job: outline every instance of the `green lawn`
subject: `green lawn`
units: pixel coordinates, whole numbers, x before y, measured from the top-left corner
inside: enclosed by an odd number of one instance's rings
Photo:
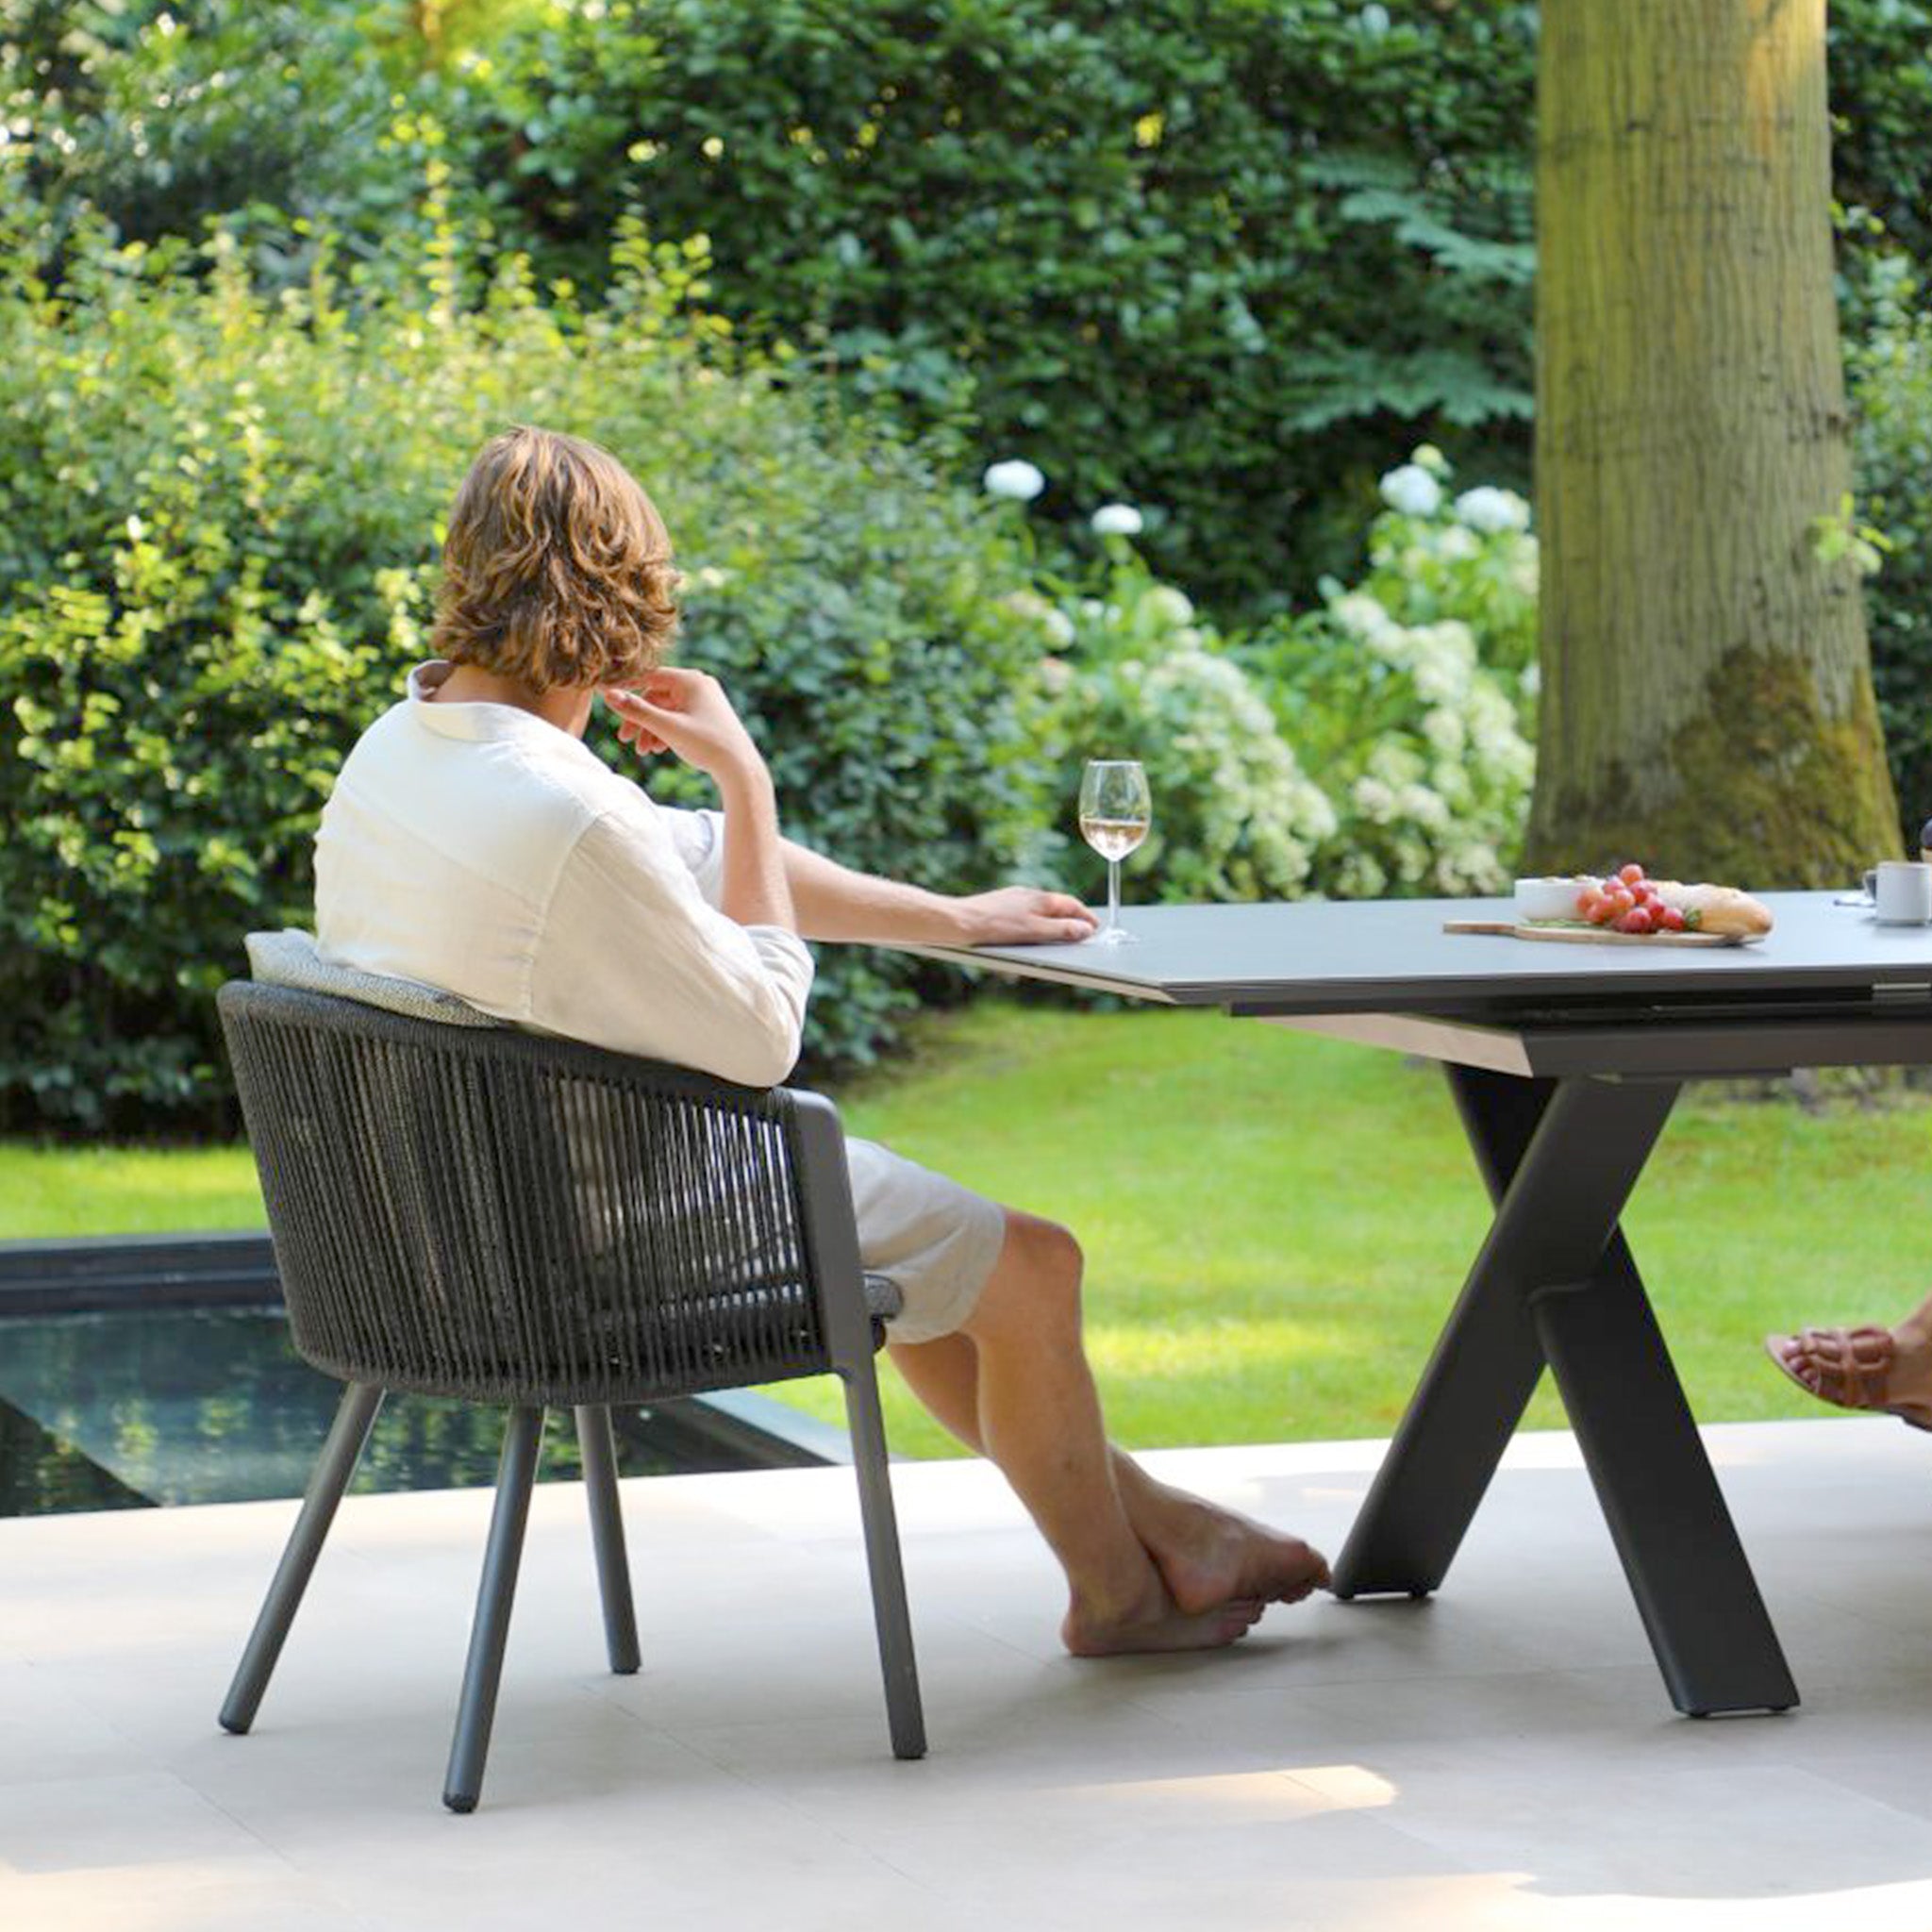
[[[1117,1435],[1132,1445],[1376,1436],[1391,1430],[1484,1229],[1488,1208],[1438,1074],[1390,1056],[1207,1014],[1087,1014],[991,1005],[930,1024],[918,1062],[854,1086],[841,1096],[849,1124],[991,1194],[1066,1222],[1090,1255],[1089,1337]],[[1805,1115],[1796,1107],[1691,1099],[1671,1123],[1627,1223],[1698,1415],[1705,1421],[1822,1413],[1778,1377],[1757,1348],[1762,1331],[1792,1322],[1884,1315],[1915,1300],[1932,1276],[1932,1105]],[[61,1152],[0,1146],[0,1236],[256,1224],[260,1208],[244,1151]],[[888,1377],[894,1444],[910,1453],[943,1453],[947,1443]],[[829,1382],[777,1391],[827,1417],[840,1409]],[[1560,1407],[1545,1388],[1529,1420],[1559,1424]]]

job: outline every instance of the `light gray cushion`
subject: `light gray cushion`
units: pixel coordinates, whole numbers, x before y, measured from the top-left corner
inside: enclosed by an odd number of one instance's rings
[[[504,1024],[447,991],[409,979],[377,974],[324,959],[314,935],[299,929],[247,934],[245,942],[253,977],[258,981],[358,1001],[409,1017],[472,1026],[494,1026]]]

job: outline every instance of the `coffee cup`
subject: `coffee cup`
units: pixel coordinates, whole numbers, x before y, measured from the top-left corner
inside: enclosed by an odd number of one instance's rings
[[[1882,862],[1865,874],[1865,889],[1873,901],[1876,920],[1882,924],[1919,924],[1932,923],[1932,862],[1893,860]]]

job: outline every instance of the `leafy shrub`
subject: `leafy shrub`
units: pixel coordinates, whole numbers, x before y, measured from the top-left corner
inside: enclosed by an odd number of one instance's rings
[[[703,256],[625,239],[609,301],[586,309],[538,295],[512,263],[469,310],[448,235],[420,262],[414,290],[348,311],[324,263],[306,289],[264,297],[227,242],[209,243],[205,278],[183,275],[178,251],[109,246],[80,236],[70,286],[56,295],[31,276],[25,242],[0,250],[0,1121],[8,1125],[207,1125],[224,1099],[210,994],[238,967],[244,930],[308,919],[312,824],[342,756],[424,649],[440,517],[475,447],[508,421],[540,421],[595,437],[630,461],[660,497],[691,578],[684,654],[721,674],[771,749],[790,828],[849,862],[950,888],[996,883],[1025,848],[1035,812],[1012,696],[1034,653],[999,595],[1025,580],[1024,540],[994,506],[939,487],[920,452],[710,354],[714,331],[691,307]],[[902,957],[843,951],[826,956],[808,1045],[818,1064],[866,1058],[890,1037],[915,967]]]
[[[1119,539],[1105,595],[1038,609],[1047,639],[1069,652],[1043,660],[1034,726],[1041,765],[1059,775],[1052,824],[1060,844],[1058,869],[1096,897],[1105,870],[1098,858],[1064,857],[1082,764],[1089,758],[1133,758],[1146,766],[1155,806],[1153,828],[1128,870],[1169,902],[1297,896],[1307,889],[1317,847],[1334,831],[1335,814],[1279,732],[1266,698],[1182,592],[1153,578]]]
[[[1922,824],[1932,812],[1932,318],[1922,308],[1912,280],[1902,263],[1877,277],[1874,332],[1849,358],[1856,428],[1857,466],[1864,513],[1883,532],[1890,545],[1866,589],[1874,678],[1908,848],[1915,851]]]
[[[1529,411],[1529,215],[1522,125],[1534,56],[1533,8],[1514,0],[1466,0],[1453,8],[1363,8],[1355,1],[1015,0],[971,8],[938,0],[614,0],[598,9],[557,6],[540,26],[499,42],[450,110],[480,176],[508,185],[501,220],[558,271],[590,278],[619,212],[641,209],[655,233],[714,238],[716,303],[742,326],[793,339],[868,395],[891,394],[917,424],[950,423],[970,408],[978,457],[1033,456],[1056,479],[1042,510],[1066,525],[1110,497],[1149,506],[1148,558],[1210,600],[1284,603],[1321,528],[1307,508],[1352,472],[1372,480],[1398,424],[1421,418],[1467,430],[1521,424]]]
[[[814,0],[457,0],[428,8],[393,0],[0,0],[0,193],[36,192],[53,233],[91,201],[129,239],[199,238],[205,217],[267,203],[331,228],[354,256],[410,223],[422,164],[438,161],[473,242],[498,226],[555,274],[601,287],[617,216],[637,208],[659,236],[716,238],[715,305],[758,340],[791,339],[843,374],[855,394],[893,396],[916,425],[968,425],[973,458],[1031,455],[1057,479],[1043,508],[1078,543],[1080,513],[1110,496],[1148,505],[1147,557],[1230,618],[1305,603],[1321,570],[1350,570],[1374,475],[1419,425],[1503,481],[1526,479],[1535,7],[1526,1],[1158,0],[1129,9],[1107,0],[859,0],[837,9]],[[1832,0],[1829,41],[1838,195],[1932,268],[1932,0]],[[311,250],[283,225],[256,224],[257,271],[299,281]],[[1857,219],[1845,225],[1848,254],[1871,243]]]
[[[1906,249],[1923,272],[1932,268],[1932,0],[1832,0],[1827,12],[1835,195],[1842,205],[1865,208],[1879,219],[1891,244]]]
[[[1147,766],[1156,805],[1145,871],[1169,900],[1503,891],[1521,843],[1534,767],[1536,549],[1524,499],[1489,486],[1451,496],[1446,459],[1427,447],[1382,481],[1388,507],[1369,532],[1370,571],[1354,590],[1328,581],[1323,609],[1226,639],[1202,622],[1183,593],[1152,578],[1120,539],[1105,595],[1022,608],[1063,657],[1046,658],[1035,730],[1046,760],[1071,774],[1084,757],[1137,757]]]
[[[392,85],[369,29],[382,9],[350,8],[322,0],[144,0],[76,8],[66,0],[0,0],[0,107],[13,134],[15,182],[45,209],[52,242],[59,242],[83,208],[108,220],[123,242],[201,236],[204,221],[261,204],[293,216],[332,216],[341,226],[355,208],[373,225],[405,208],[413,192],[412,157],[385,144]]]
[[[1525,824],[1534,768],[1537,555],[1524,499],[1488,485],[1452,495],[1449,466],[1438,451],[1427,447],[1381,481],[1386,508],[1370,528],[1368,574],[1353,591],[1328,581],[1323,610],[1272,625],[1248,642],[1243,657],[1272,693],[1282,726],[1334,803],[1336,830],[1317,859],[1324,888],[1345,897],[1431,891],[1449,895],[1503,891],[1512,875]]]
[[[890,393],[922,424],[970,417],[976,458],[1030,457],[1056,479],[1041,508],[1075,539],[1086,508],[1115,496],[1149,507],[1149,563],[1230,618],[1303,602],[1321,570],[1349,569],[1375,473],[1421,426],[1502,481],[1527,482],[1536,8],[1514,0],[1293,0],[1263,7],[1247,0],[1005,0],[997,7],[921,0],[617,0],[597,8],[561,7],[477,62],[451,112],[510,203],[501,217],[566,274],[593,275],[613,215],[637,207],[658,233],[716,238],[718,304],[744,328],[798,338],[865,394]],[[1837,188],[1932,269],[1932,0],[1832,0],[1830,48]]]

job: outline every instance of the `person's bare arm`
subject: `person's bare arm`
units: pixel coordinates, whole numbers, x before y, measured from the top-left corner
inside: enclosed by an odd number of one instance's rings
[[[638,691],[606,690],[605,700],[625,724],[624,738],[644,753],[666,749],[710,776],[717,787],[725,820],[720,909],[741,925],[762,924],[799,931],[789,883],[786,842],[780,838],[774,791],[764,760],[716,680],[704,674],[675,667],[659,667]]]
[[[818,941],[927,943],[955,945],[1078,941],[1093,931],[1095,921],[1078,900],[1061,892],[1015,886],[971,895],[946,895],[853,871],[791,841],[781,841],[784,867],[802,936]]]
[[[969,944],[1078,941],[1091,934],[1096,922],[1078,900],[1062,892],[1013,886],[974,894],[946,895],[853,871],[778,835],[775,807],[764,761],[714,679],[688,670],[663,666],[636,692],[608,689],[604,697],[620,720],[620,738],[644,758],[667,750],[709,774],[718,786],[726,819],[721,909],[741,924],[779,924],[811,941]]]

